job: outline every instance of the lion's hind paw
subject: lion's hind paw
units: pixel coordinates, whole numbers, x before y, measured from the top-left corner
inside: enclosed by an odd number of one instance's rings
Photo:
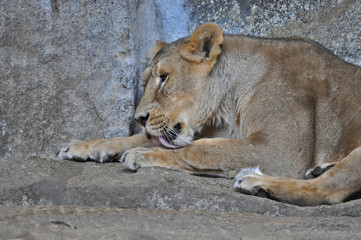
[[[255,173],[259,175],[263,175],[263,174],[260,170],[258,165],[257,167],[251,168],[253,167],[248,168],[244,168],[240,170],[240,172],[236,175],[235,179],[237,180],[242,178],[244,176],[250,173]]]
[[[254,195],[262,197],[267,197],[269,196],[267,192],[262,188],[262,179],[264,175],[260,170],[258,165],[257,167],[251,168],[245,168],[243,169],[237,174],[235,183],[234,184],[234,188],[238,191],[242,192],[242,193]]]
[[[314,168],[307,170],[305,174],[305,179],[307,180],[316,178],[323,174],[325,172],[332,168],[333,166],[337,164],[337,162],[330,162],[332,163],[327,163],[319,165]]]

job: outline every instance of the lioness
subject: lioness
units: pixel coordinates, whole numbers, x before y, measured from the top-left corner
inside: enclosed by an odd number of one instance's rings
[[[103,162],[118,159],[127,168],[135,170],[140,167],[157,166],[184,171],[195,174],[231,177],[236,177],[235,188],[251,194],[265,192],[272,198],[285,202],[302,205],[335,204],[341,202],[354,193],[361,190],[361,68],[343,61],[319,44],[306,39],[296,38],[266,39],[224,34],[217,24],[207,23],[198,27],[192,35],[169,44],[158,41],[154,47],[149,65],[142,74],[144,92],[134,117],[143,127],[143,133],[126,138],[100,139],[85,141],[73,141],[59,152],[60,159],[77,160],[92,160]],[[237,175],[236,172],[247,167]],[[258,164],[264,173],[257,168]]]

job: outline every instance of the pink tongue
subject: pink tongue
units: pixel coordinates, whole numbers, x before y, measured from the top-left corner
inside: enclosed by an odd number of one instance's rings
[[[180,146],[179,146],[174,145],[168,141],[163,137],[151,137],[151,139],[154,145],[159,146],[163,145],[164,147],[168,148],[177,149],[175,148],[180,148]]]

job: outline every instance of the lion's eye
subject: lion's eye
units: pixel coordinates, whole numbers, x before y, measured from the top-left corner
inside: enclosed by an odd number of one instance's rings
[[[160,75],[160,80],[159,87],[161,88],[166,81],[167,81],[169,74],[168,73],[164,73]]]

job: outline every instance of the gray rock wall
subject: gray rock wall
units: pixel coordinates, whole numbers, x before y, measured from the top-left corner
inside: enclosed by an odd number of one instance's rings
[[[0,155],[8,157],[31,155],[49,156],[53,157],[60,144],[74,138],[111,137],[130,134],[130,122],[134,107],[135,80],[137,76],[136,51],[134,51],[134,42],[130,33],[133,20],[130,13],[131,5],[126,1],[109,1],[99,2],[91,0],[79,1],[42,0],[36,1],[21,0],[23,1],[0,1],[0,8],[0,122],[1,126]]]
[[[340,57],[355,64],[361,65],[361,0],[306,1],[296,0],[286,1],[256,0],[227,0],[223,1],[209,0],[152,0],[104,1],[86,0],[82,1],[48,0],[26,0],[14,1],[6,0],[0,2],[0,144],[0,157],[15,157],[35,155],[45,157],[53,157],[60,145],[72,139],[84,139],[98,137],[128,136],[133,130],[132,114],[142,91],[138,87],[140,73],[147,61],[149,50],[157,39],[170,42],[191,33],[197,25],[209,21],[214,21],[221,25],[226,33],[239,33],[256,36],[304,36],[319,41]]]

